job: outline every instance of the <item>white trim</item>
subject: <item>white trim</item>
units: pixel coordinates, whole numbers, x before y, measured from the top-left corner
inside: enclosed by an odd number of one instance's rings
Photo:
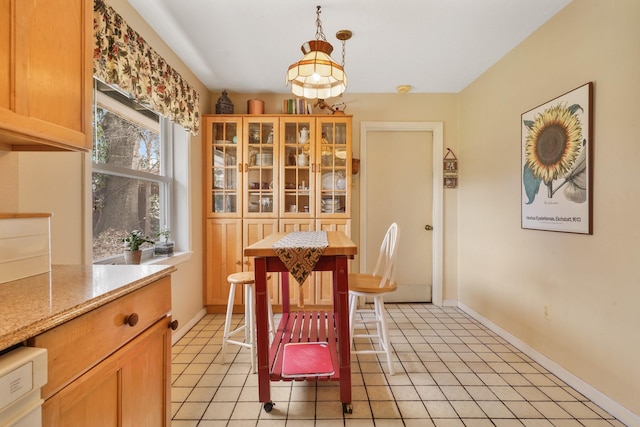
[[[432,132],[433,146],[433,206],[432,219],[433,223],[432,240],[433,267],[432,276],[432,303],[440,307],[443,303],[443,161],[443,122],[361,122],[360,138],[361,142],[360,149],[362,161],[361,166],[361,206],[366,205],[366,184],[367,164],[366,160],[367,132],[380,131],[419,132]],[[361,232],[366,229],[366,213],[360,208],[360,248],[366,248],[366,236]],[[366,252],[361,252],[360,257],[361,270],[366,264]]]
[[[160,127],[159,120],[154,120],[149,117],[110,97],[99,90],[94,90],[95,98],[95,103],[117,115],[127,121],[135,123],[144,128],[155,131],[156,133],[160,133]],[[154,112],[159,118],[159,114]]]
[[[187,323],[183,325],[176,331],[172,332],[172,346],[174,345],[188,332],[206,315],[206,310],[207,309],[203,308],[191,319]]]
[[[618,403],[603,393],[593,387],[559,365],[502,328],[484,317],[469,307],[458,301],[458,307],[467,314],[504,339],[542,366],[606,411],[628,426],[640,426],[640,417]]]

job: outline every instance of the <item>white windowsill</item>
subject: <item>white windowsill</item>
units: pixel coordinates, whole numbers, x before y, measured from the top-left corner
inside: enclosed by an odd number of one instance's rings
[[[147,259],[143,259],[141,262],[142,265],[151,265],[155,264],[172,265],[176,266],[177,265],[186,262],[190,260],[193,253],[191,250],[186,252],[176,252],[171,256],[153,256]]]
[[[156,264],[161,265],[171,265],[175,266],[190,260],[193,253],[192,251],[176,252],[171,256],[153,256],[153,248],[144,250],[140,265],[152,265]],[[104,260],[93,264],[100,265],[124,265],[124,257],[111,257],[113,258]]]

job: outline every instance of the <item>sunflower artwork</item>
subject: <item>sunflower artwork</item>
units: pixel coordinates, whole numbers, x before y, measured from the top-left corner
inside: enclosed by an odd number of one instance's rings
[[[522,121],[522,228],[592,234],[590,154],[592,142],[591,133],[591,119],[592,83],[588,83],[572,91],[523,114]]]

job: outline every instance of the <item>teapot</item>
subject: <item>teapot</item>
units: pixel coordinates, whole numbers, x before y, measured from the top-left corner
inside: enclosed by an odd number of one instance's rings
[[[300,153],[299,155],[298,153],[297,164],[299,166],[307,166],[308,164],[308,154],[304,153]]]
[[[309,138],[309,130],[305,127],[303,127],[300,131],[299,141],[300,143],[304,143],[308,142]]]

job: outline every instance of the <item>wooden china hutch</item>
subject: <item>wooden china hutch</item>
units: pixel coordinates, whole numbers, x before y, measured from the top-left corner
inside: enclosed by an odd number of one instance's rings
[[[203,157],[205,241],[205,269],[204,300],[209,312],[225,312],[229,290],[226,278],[230,273],[253,270],[253,259],[242,257],[244,248],[274,232],[289,231],[340,230],[350,236],[351,222],[351,170],[352,148],[351,131],[352,117],[341,115],[207,115],[203,116]],[[332,289],[330,273],[316,272],[301,286],[291,286],[289,298],[292,304],[306,307],[332,304]],[[285,296],[280,295],[279,277],[271,277],[270,282],[272,302],[276,305],[281,304]],[[237,311],[242,312],[242,293],[236,292]],[[296,283],[292,276],[289,283]]]

